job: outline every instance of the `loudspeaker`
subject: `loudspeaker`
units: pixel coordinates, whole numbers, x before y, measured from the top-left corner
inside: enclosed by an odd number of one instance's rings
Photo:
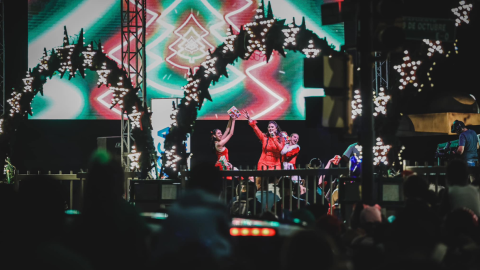
[[[322,125],[322,121],[323,101],[323,97],[305,97],[305,123],[307,128],[320,128]]]
[[[355,203],[361,201],[361,179],[359,178],[340,178],[339,181],[339,202],[340,204],[347,203]]]
[[[351,83],[349,72],[353,73],[353,65],[351,62],[351,58],[343,55],[337,56],[321,56],[313,58],[304,58],[304,88],[324,88],[326,95],[336,95],[340,96],[345,95],[349,83]]]
[[[105,150],[111,154],[115,156],[115,158],[120,159],[121,153],[121,136],[113,136],[111,137],[97,137],[97,149],[101,149]]]

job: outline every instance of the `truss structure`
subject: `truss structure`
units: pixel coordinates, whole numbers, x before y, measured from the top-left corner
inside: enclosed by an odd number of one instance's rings
[[[122,54],[121,58],[122,64],[122,68],[125,70],[132,81],[139,90],[138,95],[142,101],[142,105],[147,109],[146,88],[146,40],[145,36],[146,28],[146,0],[121,0],[121,48]],[[122,164],[126,171],[130,171],[130,160],[127,155],[131,153],[133,140],[131,133],[131,126],[130,121],[122,111],[121,120],[122,121],[121,128],[121,148]]]
[[[0,0],[0,91],[1,95],[0,110],[0,115],[4,115],[5,101],[5,48],[4,27],[4,0]]]
[[[388,58],[381,57],[381,53],[379,52],[375,52],[375,58],[380,60],[375,61],[373,76],[372,82],[373,90],[376,96],[378,96],[380,88],[384,86],[385,90],[389,89],[389,71],[390,65]]]

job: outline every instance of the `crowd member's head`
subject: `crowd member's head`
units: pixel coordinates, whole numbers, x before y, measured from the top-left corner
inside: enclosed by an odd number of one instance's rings
[[[416,175],[410,175],[404,182],[403,191],[404,189],[404,194],[407,199],[425,199],[427,195],[429,189],[429,185],[426,179],[420,176]]]
[[[154,252],[155,256],[153,268],[157,269],[162,266],[169,268],[188,269],[188,268],[203,269],[216,269],[219,262],[229,257],[231,252],[231,248],[229,228],[231,223],[229,218],[227,209],[223,203],[216,197],[201,190],[195,189],[187,192],[180,198],[176,202],[169,210],[169,216],[162,224],[162,229],[159,234],[158,249]]]
[[[467,169],[468,169],[467,165],[465,161],[458,159],[456,159],[449,162],[446,170],[446,174],[447,180],[450,186],[451,185],[464,186],[468,184],[468,177],[469,175]]]
[[[335,238],[340,237],[340,236],[342,232],[342,226],[341,222],[336,216],[330,215],[325,215],[317,219],[316,224],[317,227],[331,236]]]
[[[332,269],[336,262],[338,253],[334,242],[327,234],[312,230],[301,230],[288,237],[283,245],[281,255],[281,260],[282,269],[288,270],[295,269],[311,269],[313,265],[321,266],[322,269]]]
[[[85,202],[85,208],[90,206],[95,207],[95,204],[121,200],[125,192],[125,184],[124,171],[119,160],[115,159],[112,155],[105,151],[99,150],[93,154],[90,162],[85,189],[85,194],[84,198]]]
[[[363,225],[369,223],[381,223],[382,221],[382,216],[380,208],[381,207],[377,204],[378,205],[372,206],[364,205],[363,209],[360,213],[360,224]]]
[[[287,177],[283,177],[278,183],[280,196],[281,195],[284,194],[285,197],[288,198],[292,195],[295,196],[297,196],[298,191],[299,187],[299,184],[292,181],[291,178]]]
[[[249,183],[243,183],[238,185],[236,190],[237,194],[237,196],[240,196],[242,194],[246,194],[247,192],[247,187],[248,189],[248,197],[250,198],[254,198],[257,190],[256,191],[256,187],[253,183],[247,182]]]

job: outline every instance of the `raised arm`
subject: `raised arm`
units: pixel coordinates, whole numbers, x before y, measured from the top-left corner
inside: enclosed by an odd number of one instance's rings
[[[232,119],[230,116],[230,118],[225,131],[222,136],[222,140],[223,138],[227,138],[226,137],[230,131],[230,130],[232,123]]]
[[[334,158],[332,158],[332,159],[328,161],[327,166],[326,164],[325,169],[329,169],[331,165],[334,160]],[[319,178],[319,180],[318,185],[320,186],[322,184],[323,180],[325,177],[325,175],[321,175]]]
[[[249,116],[248,112],[245,110],[242,111],[244,116],[249,122],[249,124],[253,129],[255,133],[260,140],[262,142],[266,135],[260,131],[256,124],[257,123],[256,121],[251,119]]]
[[[232,119],[231,124],[231,128],[229,134],[225,136],[225,134],[222,138],[217,144],[219,147],[223,147],[230,139],[233,135],[234,134],[235,118],[230,118]]]

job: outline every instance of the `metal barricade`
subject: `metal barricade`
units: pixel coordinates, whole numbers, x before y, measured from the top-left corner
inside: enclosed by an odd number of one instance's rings
[[[275,214],[279,213],[279,210],[287,209],[291,211],[295,209],[299,209],[310,202],[317,203],[317,187],[321,186],[321,202],[323,206],[326,202],[325,196],[326,192],[325,180],[319,183],[320,177],[329,179],[329,185],[326,187],[332,188],[334,178],[343,175],[347,176],[349,171],[348,168],[340,168],[320,169],[316,168],[308,169],[282,170],[255,170],[243,169],[239,166],[239,170],[221,171],[222,180],[222,193],[221,198],[226,205],[231,205],[236,197],[240,198],[243,186],[245,191],[247,211],[253,207],[252,215],[262,214],[267,211],[271,211]],[[181,173],[181,181],[184,186],[185,181],[189,176],[190,171],[184,170]],[[257,188],[252,201],[249,185],[256,185]],[[298,176],[301,179],[285,181],[293,176]],[[261,206],[260,213],[257,213],[257,199]],[[333,213],[333,204],[330,204],[330,212]],[[304,190],[304,199],[301,198],[302,190]],[[238,182],[238,188],[233,184]],[[256,204],[251,208],[250,203]],[[239,191],[239,195],[234,193]],[[296,201],[295,205],[292,203]]]

